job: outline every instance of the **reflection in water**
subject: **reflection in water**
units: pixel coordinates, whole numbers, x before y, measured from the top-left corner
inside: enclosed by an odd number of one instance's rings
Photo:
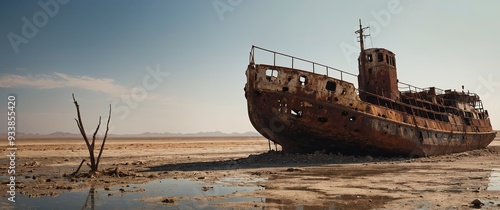
[[[94,198],[95,190],[93,185],[89,190],[89,192],[88,192],[86,200],[82,208],[83,209],[88,209],[89,205],[88,202],[89,204],[89,197],[90,199],[90,209],[92,210],[96,209],[94,208],[95,206],[95,202]]]
[[[0,202],[2,209],[99,209],[136,209],[143,208],[150,209],[162,208],[191,209],[220,209],[220,204],[224,203],[239,202],[260,203],[265,202],[265,199],[252,197],[244,197],[233,194],[236,193],[252,192],[258,190],[264,190],[264,187],[252,186],[234,186],[229,183],[208,183],[183,179],[164,179],[162,180],[157,180],[144,184],[132,184],[124,186],[115,186],[105,190],[103,186],[94,186],[88,189],[77,191],[63,192],[55,197],[46,196],[33,198],[23,195],[16,195],[16,203],[12,203]],[[160,200],[150,198],[175,198],[175,203],[164,203]]]
[[[493,190],[500,191],[500,168],[495,168],[494,170],[493,168],[491,174],[489,178],[489,183],[487,189],[488,190]]]

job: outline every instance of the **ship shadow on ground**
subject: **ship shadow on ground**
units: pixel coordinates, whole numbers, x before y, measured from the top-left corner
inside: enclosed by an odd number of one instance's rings
[[[399,161],[412,159],[407,157],[382,157],[360,156],[325,153],[318,152],[310,154],[291,154],[273,151],[270,151],[265,153],[257,154],[242,158],[217,161],[195,162],[190,162],[170,164],[149,167],[149,169],[142,172],[167,171],[179,171],[222,170],[248,169],[272,167],[280,167],[289,168],[286,170],[296,170],[292,167],[298,167],[319,166],[333,164],[346,164]]]

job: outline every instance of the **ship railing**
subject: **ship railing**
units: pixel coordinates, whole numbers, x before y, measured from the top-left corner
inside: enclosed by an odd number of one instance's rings
[[[416,94],[412,96],[408,96],[404,94],[401,94],[401,97],[408,99],[408,101],[412,102],[412,100],[415,100],[415,104],[408,104],[416,107],[428,109],[424,106],[427,103],[430,108],[434,103],[433,101],[426,98],[419,94]],[[455,99],[451,99],[437,98],[438,106],[442,107],[446,109],[450,109],[455,110],[454,112],[458,113],[463,111],[461,110],[455,106],[450,105],[454,104],[456,100]],[[482,102],[479,98],[476,98],[476,100],[467,101],[470,105],[472,107],[478,111],[480,113],[484,113],[485,111]],[[371,93],[365,91],[359,90],[358,93],[361,92],[386,99],[387,99],[391,100],[383,95],[382,96]],[[469,95],[472,96],[478,96],[475,94],[473,95]],[[416,92],[411,92],[414,93],[418,93],[418,91]],[[417,105],[420,103],[422,106]],[[384,93],[383,89],[381,92]]]
[[[306,69],[300,69],[302,70],[306,70],[311,72],[308,68],[312,68],[312,72],[312,73],[317,73],[321,69],[325,70],[323,74],[329,77],[332,77],[330,72],[332,71],[338,73],[339,77],[341,81],[346,81],[345,76],[352,77],[357,80],[357,75],[352,73],[347,72],[333,67],[322,64],[305,59],[278,52],[267,49],[252,45],[252,48],[250,54],[250,64],[255,64],[255,51],[258,50],[272,54],[273,56],[272,60],[273,66],[276,66],[277,62],[280,58],[284,58],[287,60],[283,67],[289,67],[293,68],[297,67],[297,61],[299,61],[306,64]],[[351,82],[353,81],[348,81]]]
[[[445,91],[444,90],[439,88],[433,87],[422,88],[414,86],[413,85],[402,82],[398,82],[399,85],[402,85],[398,87],[398,88],[400,92],[405,92],[414,93],[427,92],[433,88],[435,91],[436,95],[440,95],[445,93]]]
[[[286,54],[252,45],[249,60],[249,64],[255,64],[255,55],[257,50],[268,53],[272,55],[272,63],[275,67],[279,59],[280,67],[281,66],[294,68],[297,67],[297,60],[307,65],[303,68],[299,69],[309,71],[308,68],[312,68],[312,73],[316,73],[320,69],[324,69],[324,75],[330,77],[334,77],[329,73],[332,71],[338,73],[339,77],[341,81],[346,81],[350,82],[355,85],[357,80],[357,75],[332,67],[305,59],[293,56]],[[397,88],[401,91],[399,92],[419,93],[423,92],[427,92],[432,88],[422,88],[418,87],[402,82],[398,82],[401,86]],[[437,95],[444,94],[448,91],[443,90],[439,88],[433,87]],[[482,103],[471,103],[475,108],[479,108],[481,112],[483,111],[482,107]],[[467,93],[468,95],[477,97],[477,95],[473,93]],[[285,62],[286,63],[282,64],[283,61],[281,59],[285,58]],[[346,75],[349,79],[345,79]],[[420,97],[418,93],[416,97]],[[371,93],[365,92],[369,94]],[[354,81],[351,80],[354,79]],[[358,90],[358,88],[355,89]]]
[[[420,99],[423,100],[425,99],[419,98],[422,96],[418,93],[429,93],[429,91],[433,88],[434,88],[435,94],[436,95],[441,95],[448,94],[452,92],[456,92],[467,97],[473,98],[473,100],[467,101],[473,108],[478,110],[481,112],[485,111],[484,110],[480,98],[476,93],[472,93],[468,91],[467,92],[463,91],[461,93],[456,91],[446,90],[441,89],[439,88],[433,87],[423,88],[417,87],[406,83],[400,82],[398,82],[400,86],[398,88],[401,93],[416,93],[416,97]],[[456,101],[453,99],[442,99],[442,103]]]
[[[422,88],[418,87],[402,82],[397,82],[402,86],[398,86],[398,88],[400,92],[415,93],[427,92],[433,88],[434,88],[436,96],[437,95],[441,95],[446,94],[452,92],[456,92],[458,91],[444,90],[436,87],[432,87]],[[475,93],[462,91],[462,94],[465,95],[472,97],[476,97],[479,98],[479,96]]]
[[[446,111],[442,112],[429,109],[421,103],[421,106],[417,103],[412,103],[408,104],[398,101],[393,100],[389,98],[362,90],[356,89],[357,94],[362,93],[370,97],[369,103],[387,108],[404,114],[408,114],[428,119],[441,121],[449,124],[452,130],[456,131],[463,132],[464,128],[464,124],[458,124],[454,123],[448,118],[448,114],[459,115],[463,117],[468,118],[473,116],[465,116],[466,113],[459,109],[455,107],[442,105],[441,107]],[[480,102],[479,116],[477,116],[481,119],[487,119],[487,112],[485,116],[485,111],[482,107],[482,103]],[[489,126],[480,126],[476,125],[475,128],[480,129],[478,128],[485,129]],[[410,99],[411,98],[403,95],[401,96]],[[424,102],[423,99],[419,101]],[[387,117],[382,115],[381,117]]]

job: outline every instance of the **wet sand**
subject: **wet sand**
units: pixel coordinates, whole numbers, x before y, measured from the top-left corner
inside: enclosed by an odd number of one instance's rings
[[[208,186],[222,180],[236,186],[259,186],[266,189],[248,192],[239,192],[224,196],[265,198],[265,202],[229,202],[218,204],[216,208],[285,209],[300,207],[306,209],[399,209],[470,209],[472,200],[479,199],[484,203],[483,209],[493,209],[500,208],[500,190],[488,190],[492,170],[500,168],[500,142],[497,138],[487,149],[434,157],[416,158],[389,158],[349,156],[319,153],[304,155],[283,154],[279,152],[268,152],[268,141],[260,137],[210,137],[204,138],[130,138],[110,139],[103,154],[100,169],[114,169],[118,166],[121,177],[103,175],[91,178],[68,177],[89,154],[82,139],[25,139],[17,141],[16,170],[16,192],[28,197],[55,196],[65,192],[85,189],[91,186],[101,189],[131,184],[144,183],[165,178],[180,179],[188,179],[206,182]],[[6,193],[8,159],[2,158],[0,162],[0,168],[3,172],[1,190]],[[176,203],[161,202],[166,198],[161,196],[148,198],[141,202],[155,202],[165,206],[175,208]],[[217,196],[198,196],[198,200],[209,199],[218,199]],[[81,173],[89,172],[88,166],[82,166]],[[6,203],[7,194],[3,193],[1,203]],[[189,198],[183,197],[171,197],[176,201]],[[1,146],[5,155],[7,146]]]

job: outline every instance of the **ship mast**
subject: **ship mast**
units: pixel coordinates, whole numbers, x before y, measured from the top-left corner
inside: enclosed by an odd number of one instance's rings
[[[354,33],[359,34],[360,50],[361,50],[360,55],[360,61],[361,67],[365,68],[364,67],[365,62],[366,64],[366,58],[364,50],[364,37],[366,37],[370,35],[365,35],[363,34],[364,30],[370,28],[368,27],[362,27],[361,19],[359,19],[359,30],[358,30]]]
[[[360,55],[358,59],[359,70],[358,81],[358,86],[359,90],[366,91],[366,83],[367,77],[365,69],[365,65],[367,61],[367,60],[364,48],[364,37],[369,36],[363,34],[364,30],[368,28],[368,27],[363,28],[361,23],[361,19],[359,19],[359,30],[355,31],[356,34],[359,34],[360,50],[361,50]],[[363,100],[365,100],[365,94],[360,92],[359,97]]]
[[[360,41],[359,39],[361,52],[365,51],[364,50],[364,37],[368,36],[370,35],[363,35],[363,33],[364,29],[366,29],[369,27],[365,27],[363,28],[362,26],[361,19],[359,19],[359,30],[358,30],[354,33],[359,34],[361,35],[359,35]]]

